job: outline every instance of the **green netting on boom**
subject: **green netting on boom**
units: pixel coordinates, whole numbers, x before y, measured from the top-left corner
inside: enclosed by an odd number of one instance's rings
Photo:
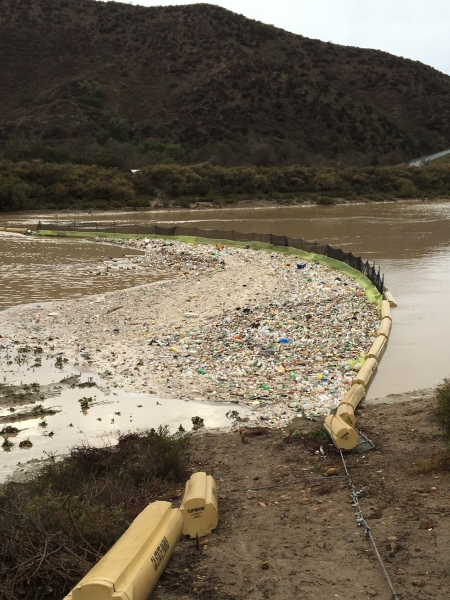
[[[65,222],[39,223],[36,229],[50,231],[97,232],[118,235],[122,234],[158,237],[174,237],[181,240],[203,242],[225,242],[232,245],[247,246],[257,249],[274,250],[288,254],[295,254],[302,257],[306,260],[314,260],[346,274],[357,282],[364,289],[369,300],[376,303],[380,301],[384,288],[384,277],[378,268],[359,257],[354,256],[351,252],[345,252],[330,245],[307,241],[301,238],[293,238],[271,234],[237,232],[233,230],[223,231],[217,229],[203,230],[196,227],[179,226],[163,227],[157,224],[148,225],[134,224],[123,225],[114,221],[90,222],[74,222]]]

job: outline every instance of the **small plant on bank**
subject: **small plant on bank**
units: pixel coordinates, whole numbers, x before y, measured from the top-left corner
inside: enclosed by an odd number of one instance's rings
[[[193,429],[196,430],[202,427],[204,427],[204,422],[203,418],[197,416],[193,416],[191,420],[193,424]]]
[[[288,443],[292,440],[307,440],[317,442],[329,443],[331,439],[326,429],[322,426],[318,426],[308,431],[297,430],[294,428],[289,431],[287,436],[284,440]]]
[[[435,396],[437,403],[437,407],[435,413],[435,419],[442,429],[448,445],[448,448],[442,448],[438,451],[419,463],[417,467],[417,473],[424,474],[439,471],[450,471],[450,378],[445,378],[442,383],[437,386],[435,390]]]
[[[2,447],[7,450],[11,449],[14,445],[14,444],[10,439],[5,436],[4,435],[3,440]]]
[[[450,444],[450,378],[445,378],[443,382],[436,387],[435,396],[437,401],[436,420],[442,428],[446,439]]]
[[[23,440],[19,443],[19,447],[22,448],[31,448],[33,445],[29,438],[25,440]]]
[[[308,433],[308,438],[312,440],[326,442],[330,442],[331,440],[330,436],[326,430],[322,425],[320,428],[313,430]]]
[[[17,427],[8,425],[4,427],[3,427],[1,431],[0,430],[0,435],[10,434],[14,434],[19,433],[20,430]]]
[[[86,410],[89,409],[94,400],[92,397],[83,397],[78,400],[78,401],[82,410]]]

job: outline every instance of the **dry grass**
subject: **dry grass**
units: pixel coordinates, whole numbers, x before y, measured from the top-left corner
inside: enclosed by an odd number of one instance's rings
[[[440,451],[423,461],[418,464],[417,471],[418,473],[423,474],[434,472],[443,471],[450,471],[450,449],[441,449]]]
[[[28,484],[6,484],[0,492],[0,595],[1,600],[18,600],[61,599],[115,542],[147,504],[158,499],[169,499],[180,494],[179,483],[186,479],[189,459],[189,436],[170,435],[165,428],[120,436],[117,446],[98,448],[83,446],[74,448],[66,459],[59,462],[51,458],[39,474]]]

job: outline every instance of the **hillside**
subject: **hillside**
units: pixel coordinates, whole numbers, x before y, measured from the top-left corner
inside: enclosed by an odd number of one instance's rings
[[[0,0],[0,148],[5,157],[24,158],[42,155],[44,145],[57,150],[53,160],[62,162],[74,156],[81,163],[88,157],[103,166],[140,165],[171,159],[180,162],[208,161],[223,166],[246,164],[273,166],[298,163],[317,165],[363,165],[392,164],[450,147],[450,77],[420,63],[376,51],[341,46],[309,39],[243,17],[210,4],[148,8],[124,4],[86,0]]]

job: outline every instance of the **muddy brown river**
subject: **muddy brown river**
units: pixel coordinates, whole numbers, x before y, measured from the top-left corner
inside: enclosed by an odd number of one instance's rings
[[[394,325],[388,347],[368,395],[369,399],[393,393],[434,386],[450,373],[450,313],[449,306],[450,284],[450,202],[395,202],[345,205],[330,207],[312,206],[210,209],[146,212],[57,215],[58,221],[82,220],[145,224],[157,222],[161,224],[188,223],[206,229],[268,232],[330,243],[375,262],[384,271],[386,284],[394,295],[399,305],[393,312]],[[125,272],[115,275],[95,275],[96,268],[102,261],[122,255],[123,249],[96,245],[91,242],[16,237],[0,239],[0,265],[1,273],[0,308],[24,303],[96,293],[137,285],[149,280],[153,275]],[[45,221],[54,220],[56,216],[26,215],[17,216],[0,217],[0,224],[35,224],[40,217]]]

